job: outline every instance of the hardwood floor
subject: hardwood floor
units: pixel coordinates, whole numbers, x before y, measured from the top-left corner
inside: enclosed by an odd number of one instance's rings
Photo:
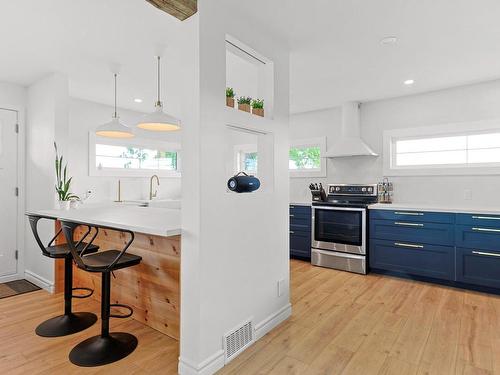
[[[291,261],[293,316],[260,340],[223,369],[218,374],[243,375],[285,374],[316,375],[352,374],[361,375],[447,375],[500,375],[500,297],[378,275],[363,276],[311,266],[305,262]],[[62,295],[49,295],[44,290],[0,300],[0,374],[177,374],[178,342],[132,319],[120,320],[112,318],[111,325],[113,331],[121,330],[135,334],[140,342],[138,349],[128,358],[108,366],[86,369],[73,366],[67,358],[70,349],[85,338],[98,333],[99,324],[82,333],[64,338],[49,339],[37,337],[33,331],[38,323],[59,313],[62,308]],[[100,311],[97,302],[88,299],[75,301],[77,311]]]
[[[315,267],[305,262],[291,261],[291,288],[293,311],[292,317],[251,347],[218,373],[229,375],[261,374],[355,375],[441,375],[452,374],[477,375],[500,374],[500,297],[496,296],[372,274],[364,276]]]
[[[93,368],[80,368],[71,364],[68,359],[69,352],[73,346],[87,338],[100,333],[100,321],[87,330],[77,334],[60,338],[42,338],[35,335],[34,329],[41,322],[62,312],[63,306],[63,298],[62,294],[52,295],[43,290],[22,295],[0,299],[0,374],[44,374],[51,375],[64,374],[122,374],[177,374],[177,366],[179,351],[177,341],[133,319],[111,319],[111,331],[120,331],[132,333],[138,337],[140,343],[137,349],[127,358],[114,364]],[[74,311],[90,311],[96,313],[99,317],[100,307],[97,301],[90,299],[74,301]]]

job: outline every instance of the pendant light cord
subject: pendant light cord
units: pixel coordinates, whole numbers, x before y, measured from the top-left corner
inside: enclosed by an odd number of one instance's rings
[[[157,86],[157,103],[159,104],[161,103],[160,96],[161,98],[160,85],[160,56],[157,56],[157,81],[158,79]]]
[[[117,75],[115,72],[114,77],[114,118],[117,118]]]

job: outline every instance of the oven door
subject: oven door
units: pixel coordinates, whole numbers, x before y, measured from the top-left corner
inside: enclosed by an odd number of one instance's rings
[[[366,255],[366,208],[342,207],[320,206],[313,206],[312,211],[312,248]]]

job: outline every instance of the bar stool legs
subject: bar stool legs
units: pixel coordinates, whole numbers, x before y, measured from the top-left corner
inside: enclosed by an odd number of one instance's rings
[[[67,256],[64,260],[65,273],[64,288],[64,293],[65,309],[64,314],[50,319],[40,324],[35,331],[37,335],[44,337],[60,337],[80,332],[92,326],[97,321],[97,317],[95,314],[87,312],[81,312],[73,313],[72,310],[72,285],[73,277],[72,258]]]
[[[126,357],[134,351],[138,344],[137,338],[129,333],[119,332],[109,332],[109,319],[114,316],[110,315],[111,302],[110,304],[111,281],[111,273],[109,272],[102,272],[101,316],[102,323],[101,330],[101,335],[95,336],[85,340],[74,347],[69,354],[69,358],[72,363],[79,366],[88,367],[99,366],[111,363],[117,361]]]

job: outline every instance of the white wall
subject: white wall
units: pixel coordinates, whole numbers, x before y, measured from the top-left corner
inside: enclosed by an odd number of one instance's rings
[[[361,136],[378,154],[383,155],[383,134],[384,130],[500,118],[500,81],[493,81],[484,83],[453,88],[424,94],[371,102],[361,104]],[[500,206],[500,197],[498,193],[500,186],[500,177],[496,176],[442,176],[396,177],[391,178],[395,185],[394,201],[398,202],[439,203],[462,206],[490,204]],[[328,178],[312,179],[317,182],[330,183],[377,183],[383,176],[382,157],[375,158],[365,157],[354,157],[341,159],[328,159],[327,164]],[[328,110],[302,113],[290,117],[292,139],[327,135],[328,146],[340,132],[341,115],[340,108],[333,108]],[[310,194],[307,187],[311,179],[291,178],[291,201],[310,201]],[[464,200],[464,189],[472,190],[472,200]]]
[[[192,72],[186,71],[186,85],[199,91],[199,102],[191,100],[190,114],[184,118],[183,149],[190,156],[184,159],[184,168],[189,171],[183,175],[183,219],[181,286],[181,333],[180,374],[211,374],[224,363],[222,339],[224,334],[252,317],[258,337],[290,314],[288,286],[289,274],[288,249],[288,213],[289,189],[288,168],[289,58],[286,45],[258,26],[246,15],[237,13],[237,7],[229,0],[214,2],[201,0],[197,17],[188,21],[185,27],[191,26],[191,49],[184,55],[196,60],[191,63]],[[275,62],[275,96],[274,121],[258,118],[232,110],[226,110],[223,93],[225,85],[225,33],[232,35]],[[227,133],[226,127],[229,123],[274,133],[274,161],[259,160],[259,169],[263,163],[270,163],[274,170],[274,191],[265,193],[243,194],[227,193],[226,186],[228,176],[225,168]],[[283,295],[278,298],[277,283],[280,278],[285,280]]]
[[[67,156],[69,164],[69,171],[73,179],[72,191],[80,196],[88,190],[92,190],[93,194],[89,202],[111,201],[117,199],[117,188],[118,180],[121,179],[122,200],[149,199],[149,177],[121,177],[89,176],[89,132],[94,131],[97,126],[110,121],[113,111],[112,107],[84,100],[71,98],[69,112],[69,144]],[[181,178],[161,178],[158,190],[158,198],[181,198]],[[137,137],[151,138],[180,143],[180,132],[164,134],[153,133],[137,130]],[[131,127],[144,113],[120,109],[118,109],[121,121]]]
[[[60,147],[60,152],[65,152],[66,148],[68,132],[68,78],[61,74],[53,74],[35,83],[28,88],[27,103],[26,180],[26,210],[44,209],[53,207],[56,201],[54,186],[55,181],[54,166],[54,151],[53,142],[56,141]],[[50,289],[53,285],[54,279],[54,261],[44,257],[35,241],[26,220],[25,237],[25,271],[28,277],[33,277],[45,287]],[[42,238],[48,241],[54,232],[53,223],[41,223],[39,232]]]
[[[0,82],[0,107],[11,109],[10,108],[16,109],[20,107],[25,107],[26,101],[26,88],[22,86],[15,84]]]

